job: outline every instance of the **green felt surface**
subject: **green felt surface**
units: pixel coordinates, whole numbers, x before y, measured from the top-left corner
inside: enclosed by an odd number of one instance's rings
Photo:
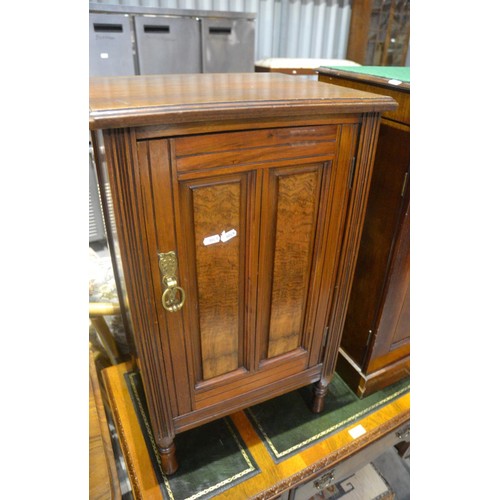
[[[336,373],[329,386],[324,409],[320,414],[313,414],[310,409],[312,398],[312,388],[309,386],[254,406],[246,410],[252,422],[275,462],[279,462],[324,438],[348,426],[352,425],[358,420],[375,411],[392,400],[409,391],[410,387],[409,377],[360,400]]]
[[[259,468],[239,435],[237,430],[229,417],[220,419],[188,431],[179,434],[175,437],[176,451],[179,468],[173,475],[167,476],[162,473],[160,466],[160,460],[151,429],[142,385],[140,377],[135,371],[125,374],[126,381],[147,446],[163,497],[169,500],[191,500],[200,499],[205,500],[228,489],[260,472]]]
[[[325,66],[326,68],[339,70],[361,74],[376,76],[383,78],[399,80],[403,82],[410,82],[410,67],[401,67],[379,66]]]

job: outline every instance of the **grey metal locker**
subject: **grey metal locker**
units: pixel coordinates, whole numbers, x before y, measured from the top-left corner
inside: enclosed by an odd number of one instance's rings
[[[133,38],[133,34],[131,26],[131,17],[126,14],[109,14],[89,13],[89,72],[90,76],[117,76],[132,75],[136,74],[134,57]]]
[[[180,18],[160,16],[138,16],[134,16],[139,72],[141,74],[164,74],[201,73],[201,36],[199,22],[196,18]]]
[[[202,32],[202,47],[203,73],[250,72],[254,72],[254,54],[255,32],[254,20],[247,19],[213,18],[201,18]]]

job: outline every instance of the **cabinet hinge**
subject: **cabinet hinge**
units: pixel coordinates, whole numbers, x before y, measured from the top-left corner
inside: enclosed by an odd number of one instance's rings
[[[354,174],[356,159],[356,157],[354,156],[351,161],[350,172],[349,171],[348,188],[349,190],[352,189]]]
[[[329,326],[325,327],[322,342],[322,346],[323,348],[326,344],[328,336],[328,334]]]
[[[408,172],[406,172],[404,178],[401,193],[401,197],[405,197],[404,196],[406,189],[408,174]]]
[[[370,330],[368,332],[367,342],[366,340],[366,346],[369,346],[371,338],[372,338],[373,332],[374,331]]]

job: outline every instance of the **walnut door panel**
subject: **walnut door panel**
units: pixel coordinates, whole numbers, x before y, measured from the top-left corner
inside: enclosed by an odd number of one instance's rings
[[[276,173],[273,180],[275,185],[272,189],[278,192],[272,196],[276,199],[276,211],[272,286],[267,357],[269,358],[289,352],[303,344],[302,334],[309,288],[309,279],[313,250],[321,177],[317,169],[314,171],[298,172],[294,174],[286,173],[280,175]]]
[[[241,235],[244,224],[240,211],[241,186],[239,182],[227,182],[223,184],[195,187],[191,186],[193,203],[193,221],[196,255],[195,261],[197,281],[199,332],[201,347],[202,381],[236,370],[242,365],[241,344],[243,315],[242,310],[243,304],[238,297],[244,297],[244,276],[240,264],[240,248],[240,238],[205,246],[203,240],[209,235],[225,234],[226,230]]]
[[[183,261],[179,272],[186,277],[187,298],[186,308],[195,364],[196,384],[240,369],[246,371],[249,363],[244,351],[245,340],[254,334],[246,329],[248,324],[245,317],[246,281],[245,277],[248,269],[246,250],[247,244],[247,225],[249,201],[249,184],[252,173],[210,177],[191,181],[182,181],[178,183],[181,220],[184,226],[179,230],[179,240],[183,241]]]
[[[307,325],[314,320],[310,312],[310,280],[314,257],[317,252],[315,245],[317,222],[322,200],[320,196],[322,183],[328,177],[323,170],[329,170],[330,164],[315,164],[271,169],[265,173],[262,217],[259,292],[259,320],[260,362],[298,350],[306,357],[309,349],[304,333]]]

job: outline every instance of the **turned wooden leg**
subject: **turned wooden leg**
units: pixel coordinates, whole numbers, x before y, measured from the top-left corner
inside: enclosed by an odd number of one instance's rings
[[[176,472],[178,468],[178,465],[176,457],[176,451],[174,442],[172,440],[172,443],[166,447],[159,447],[158,450],[161,457],[161,461],[162,469],[165,474],[170,475]]]
[[[323,411],[324,405],[325,397],[328,391],[328,384],[322,383],[322,381],[318,381],[314,386],[314,397],[312,405],[312,413],[319,413]]]

